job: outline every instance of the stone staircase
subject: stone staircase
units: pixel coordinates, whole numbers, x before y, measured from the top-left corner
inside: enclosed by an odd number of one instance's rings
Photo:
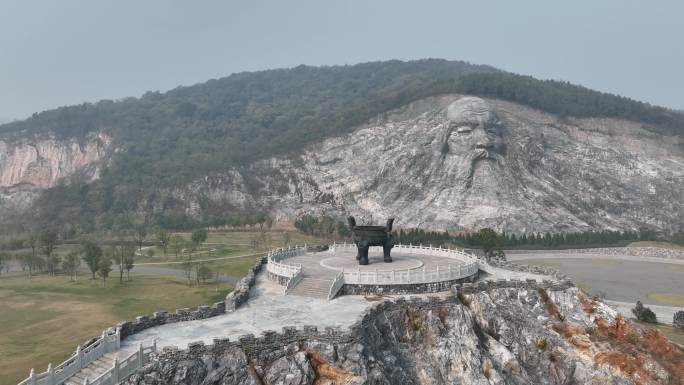
[[[87,376],[90,382],[106,371],[112,368],[114,364],[114,360],[117,354],[116,352],[112,352],[105,354],[97,360],[92,362],[87,366],[83,368],[70,378],[64,382],[64,385],[83,385]]]
[[[288,294],[289,295],[294,295],[322,299],[327,299],[333,280],[332,279],[316,278],[304,276]]]

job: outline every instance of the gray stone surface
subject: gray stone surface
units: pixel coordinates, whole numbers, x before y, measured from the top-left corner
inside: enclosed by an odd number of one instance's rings
[[[587,352],[609,351],[613,348],[607,340],[596,341],[591,333],[582,331],[593,329],[598,318],[608,323],[614,322],[617,313],[603,304],[595,303],[592,313],[585,313],[577,288],[561,288],[557,283],[520,282],[514,287],[495,287],[500,283],[490,282],[468,288],[468,303],[464,304],[454,297],[383,301],[367,311],[360,321],[351,326],[351,330],[303,328],[284,328],[281,332],[267,331],[261,337],[245,336],[232,341],[216,340],[213,345],[192,344],[188,350],[167,349],[126,381],[125,385],[276,384],[345,384],[349,385],[374,384],[430,384],[435,385],[458,384],[634,384],[634,378],[608,365],[597,365],[587,356]],[[639,381],[647,383],[667,383],[673,376],[653,357],[647,353],[640,355],[638,363],[645,371],[639,374]],[[576,335],[571,337],[553,331],[560,323],[573,326]],[[549,302],[558,312],[558,316],[547,312]]]
[[[684,214],[684,150],[680,140],[660,136],[644,130],[639,123],[613,119],[584,119],[562,118],[512,103],[487,99],[488,107],[473,102],[472,111],[488,108],[487,112],[467,113],[461,107],[448,119],[447,109],[460,95],[446,95],[422,100],[374,118],[350,134],[316,143],[295,155],[261,161],[242,171],[236,170],[202,179],[177,195],[189,206],[205,199],[220,201],[227,199],[245,205],[273,207],[277,218],[292,218],[305,213],[331,213],[341,218],[346,214],[354,215],[361,224],[374,223],[378,218],[397,217],[396,227],[469,228],[491,227],[509,232],[602,230],[608,228],[638,228],[644,225],[668,231],[679,228]],[[260,180],[264,187],[255,193],[249,193],[242,172]]]
[[[259,334],[265,330],[278,330],[283,326],[317,325],[322,328],[329,326],[347,327],[353,323],[371,303],[358,296],[343,296],[329,302],[327,300],[295,296],[283,296],[281,286],[266,279],[266,274],[259,274],[256,279],[258,284],[250,292],[250,299],[247,303],[231,313],[207,319],[159,326],[146,329],[125,339],[122,344],[121,357],[128,355],[142,342],[147,345],[156,339],[159,347],[170,346],[186,347],[189,342],[201,340],[208,344],[215,338],[235,338],[246,333]]]

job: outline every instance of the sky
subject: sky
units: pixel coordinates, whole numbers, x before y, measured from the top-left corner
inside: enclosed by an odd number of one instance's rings
[[[145,91],[163,91],[239,72],[307,65],[330,65],[394,59],[442,58],[491,65],[505,70],[547,79],[562,80],[672,108],[684,109],[684,17],[684,1],[583,0],[567,1],[448,1],[356,0],[334,1],[226,1],[123,0],[111,1],[77,0],[47,1],[0,0],[0,119],[25,118],[32,113],[65,105],[142,95]]]

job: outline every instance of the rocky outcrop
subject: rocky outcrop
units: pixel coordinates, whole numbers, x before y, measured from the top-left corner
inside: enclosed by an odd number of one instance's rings
[[[104,158],[111,143],[111,138],[103,132],[89,136],[85,139],[80,141],[74,138],[63,140],[51,138],[30,138],[7,140],[0,138],[0,206],[13,207],[26,207],[39,190],[53,186],[64,178],[72,175],[77,172],[83,172],[87,179],[97,178],[98,170],[98,161]]]
[[[110,137],[103,133],[91,136],[81,143],[75,139],[66,140],[48,139],[24,140],[17,142],[8,142],[0,140],[0,188],[7,188],[22,185],[28,185],[39,188],[45,188],[53,186],[61,179],[87,167],[103,157],[110,143]]]
[[[196,384],[513,384],[678,384],[684,377],[684,352],[656,332],[643,333],[633,329],[614,311],[602,303],[589,300],[577,288],[557,289],[532,288],[528,284],[515,287],[465,291],[443,298],[384,301],[374,307],[349,331],[284,328],[282,333],[266,332],[259,338],[247,335],[236,341],[218,340],[212,345],[190,344],[187,350],[167,348],[124,382],[128,385]]]

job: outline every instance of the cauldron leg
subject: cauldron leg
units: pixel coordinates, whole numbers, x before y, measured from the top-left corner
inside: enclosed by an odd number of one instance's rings
[[[369,246],[363,246],[362,248],[360,245],[358,249],[360,258],[359,259],[359,265],[367,265],[369,264],[368,257]]]
[[[383,245],[383,256],[384,262],[388,263],[392,262],[391,253],[392,245]]]

